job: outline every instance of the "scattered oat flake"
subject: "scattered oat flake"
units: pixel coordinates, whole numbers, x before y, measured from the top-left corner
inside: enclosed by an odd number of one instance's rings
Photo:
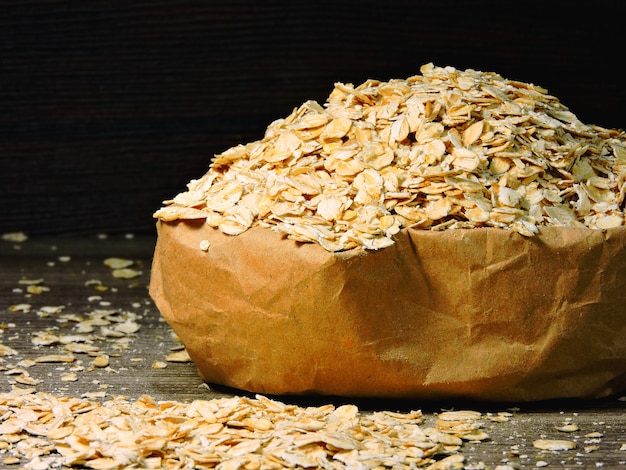
[[[104,355],[100,355],[102,356],[96,356],[93,360],[93,365],[96,367],[101,368],[108,367],[109,365],[109,357]]]
[[[31,367],[36,364],[35,363],[34,360],[30,359],[23,359],[17,363],[17,366],[27,368]]]
[[[429,470],[444,470],[463,469],[464,456],[457,454],[455,455],[451,455],[426,467]]]
[[[152,368],[155,369],[164,369],[168,367],[168,366],[167,362],[161,361],[155,361],[154,363],[153,361]]]
[[[36,285],[28,285],[26,291],[30,294],[35,295],[39,295],[50,291],[50,288],[46,286]]]
[[[103,261],[104,265],[112,269],[121,269],[126,268],[134,264],[133,260],[115,257],[110,257]]]
[[[49,355],[46,355],[35,358],[35,363],[70,363],[75,361],[76,357],[72,355],[53,354]]]
[[[120,279],[132,279],[138,277],[142,275],[142,272],[134,269],[128,268],[122,268],[120,269],[114,269],[112,272],[113,277]]]
[[[566,450],[574,450],[577,446],[575,442],[567,440],[545,439],[540,439],[533,442],[533,446],[540,449],[547,450],[557,451]]]
[[[25,241],[28,240],[28,236],[25,233],[21,232],[10,232],[8,233],[3,233],[1,237],[3,241],[14,242],[20,243]]]
[[[43,306],[38,309],[36,313],[39,317],[44,318],[54,315],[61,314],[65,307],[66,306],[60,305],[56,306]]]
[[[14,349],[1,343],[0,344],[0,357],[16,355],[19,353]]]
[[[37,346],[51,345],[56,344],[60,342],[60,338],[56,335],[46,331],[38,331],[31,334],[31,343]]]
[[[180,350],[182,351],[178,351],[168,354],[166,358],[166,361],[171,362],[191,362],[191,359],[189,355],[186,350]]]
[[[24,303],[19,303],[21,304],[16,304],[10,305],[8,309],[9,309],[10,312],[16,312],[14,313],[21,312],[26,313],[30,312],[32,307],[30,304]]]
[[[20,367],[14,367],[9,369],[4,372],[5,375],[14,375],[27,374],[27,371],[24,369]]]
[[[21,374],[16,376],[15,377],[15,381],[23,385],[37,385],[43,382],[39,379],[34,378],[27,374]]]
[[[436,416],[438,420],[447,421],[475,421],[481,418],[483,416],[480,412],[469,410],[461,410],[459,411],[448,411],[440,413]]]
[[[436,420],[436,429],[443,433],[453,434],[464,440],[471,441],[481,441],[489,439],[489,435],[481,429],[483,425],[481,421],[482,413],[470,410],[459,410],[457,411],[446,411],[438,414]]]
[[[579,430],[579,426],[573,423],[569,423],[561,426],[557,426],[556,428],[558,431],[565,432],[575,432]]]
[[[71,353],[86,354],[98,353],[101,349],[96,345],[79,342],[72,342],[70,343],[64,344],[64,348],[66,351]]]
[[[140,324],[134,321],[126,319],[126,321],[116,324],[113,328],[115,331],[120,332],[126,335],[130,335],[136,333],[140,328]]]
[[[40,278],[32,279],[23,278],[18,281],[19,284],[26,285],[38,285],[43,283],[44,282],[44,278]]]

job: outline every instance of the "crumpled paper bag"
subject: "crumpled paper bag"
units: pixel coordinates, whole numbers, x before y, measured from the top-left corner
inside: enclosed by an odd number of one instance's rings
[[[438,399],[451,397],[495,401],[527,401],[569,397],[591,398],[605,396],[626,389],[626,228],[598,230],[543,226],[537,236],[528,239],[505,229],[481,228],[435,232],[409,228],[397,233],[395,245],[378,251],[353,250],[334,254],[313,243],[304,244],[285,239],[269,229],[255,227],[238,236],[228,236],[200,221],[159,222],[149,291],[159,310],[183,342],[204,381],[264,394],[311,394],[365,397]],[[211,244],[206,252],[199,248],[203,239]]]

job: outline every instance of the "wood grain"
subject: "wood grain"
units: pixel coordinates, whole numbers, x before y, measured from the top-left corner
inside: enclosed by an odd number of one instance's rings
[[[23,230],[33,233],[92,233],[98,231],[153,230],[151,215],[163,200],[177,194],[191,178],[203,175],[213,155],[235,144],[260,138],[266,125],[309,98],[323,101],[336,81],[359,83],[368,78],[386,79],[414,75],[423,63],[496,71],[509,78],[533,82],[548,88],[586,122],[624,129],[625,88],[617,66],[625,45],[617,1],[602,0],[548,13],[543,1],[527,1],[511,7],[495,1],[453,2],[395,1],[292,2],[281,0],[256,3],[249,2],[157,1],[153,2],[24,0],[0,2],[0,198],[4,204],[0,231]]]

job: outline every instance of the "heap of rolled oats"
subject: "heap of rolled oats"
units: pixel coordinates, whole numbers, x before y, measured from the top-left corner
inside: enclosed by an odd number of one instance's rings
[[[477,412],[444,412],[434,426],[427,426],[420,411],[401,413],[386,411],[363,413],[354,405],[295,406],[257,395],[254,399],[238,396],[188,402],[157,402],[147,395],[133,401],[120,397],[101,403],[91,399],[66,397],[16,387],[10,392],[0,394],[0,450],[3,456],[0,464],[17,464],[27,461],[23,468],[33,470],[74,467],[98,469],[141,468],[196,469],[253,469],[314,468],[334,469],[389,468],[427,468],[431,470],[462,468],[464,457],[460,452],[465,441],[474,443],[488,439]]]
[[[436,67],[431,64],[421,67],[421,75],[384,82],[369,80],[359,86],[337,83],[324,106],[309,100],[286,117],[271,123],[262,140],[236,146],[215,157],[208,172],[154,214],[161,220],[200,219],[230,235],[239,234],[254,226],[268,227],[301,242],[317,242],[330,252],[360,247],[376,250],[393,244],[392,236],[405,226],[434,230],[461,228],[496,227],[514,230],[525,236],[535,235],[541,225],[603,229],[624,225],[624,194],[626,190],[626,136],[624,132],[581,123],[560,101],[538,86],[506,79],[494,73]]]

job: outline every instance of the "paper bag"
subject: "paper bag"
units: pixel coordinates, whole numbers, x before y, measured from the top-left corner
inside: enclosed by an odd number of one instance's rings
[[[527,238],[505,229],[485,228],[433,231],[406,228],[396,235],[394,245],[377,251],[353,250],[331,254],[316,244],[293,242],[268,229],[255,227],[238,236],[228,236],[199,221],[159,222],[150,293],[167,322],[180,337],[204,381],[262,394],[313,394],[361,397],[438,399],[451,397],[496,401],[526,401],[568,397],[599,398],[626,389],[626,228],[598,230],[542,226],[538,236]],[[200,250],[201,242],[210,247]]]

